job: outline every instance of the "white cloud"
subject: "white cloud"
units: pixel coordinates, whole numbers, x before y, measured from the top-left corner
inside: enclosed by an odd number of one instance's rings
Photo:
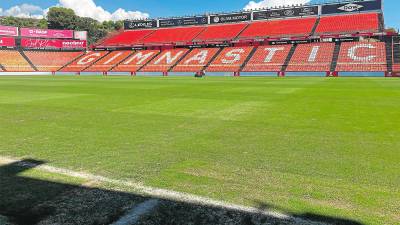
[[[93,0],[59,0],[60,6],[68,8],[73,9],[78,16],[85,17],[89,17],[101,21],[116,20],[133,19],[148,18],[149,14],[136,11],[127,11],[123,9],[119,8],[115,12],[111,12],[107,11],[100,6],[97,6]]]
[[[251,1],[243,8],[247,10],[249,9],[268,8],[272,7],[283,6],[293,5],[300,4],[305,4],[310,2],[310,0],[261,0],[263,1],[254,2],[256,1]]]
[[[139,19],[148,18],[149,14],[138,11],[127,11],[121,8],[118,9],[114,12],[110,12],[95,4],[94,0],[59,0],[59,3],[55,6],[60,6],[74,10],[77,15],[83,17],[89,17],[97,20],[102,22],[111,20],[115,21],[119,20],[132,19]],[[44,18],[48,11],[48,9],[43,9],[38,6],[27,4],[23,4],[14,6],[6,10],[0,8],[0,16],[11,16],[29,18]]]
[[[17,5],[10,8],[6,10],[0,9],[0,15],[3,16],[11,16],[27,18],[35,18],[40,19],[44,17],[44,10],[38,6],[33,5],[29,4],[20,4],[22,5]]]

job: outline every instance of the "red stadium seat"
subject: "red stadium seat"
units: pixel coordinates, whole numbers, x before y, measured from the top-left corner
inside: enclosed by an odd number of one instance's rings
[[[186,42],[190,42],[198,36],[205,28],[206,27],[179,27],[177,28],[164,28],[156,30],[151,34],[145,38],[144,37],[143,43],[149,44],[154,43],[167,43]]]
[[[279,72],[282,68],[291,49],[292,45],[278,45],[274,46],[259,46],[255,53],[244,68],[243,71],[246,72]]]
[[[84,53],[82,52],[59,52],[37,51],[25,51],[25,54],[38,70],[38,71],[45,72],[54,72],[58,70],[63,66],[72,61],[82,54]]]
[[[95,51],[91,52],[89,51],[84,55],[77,59],[73,62],[59,71],[64,72],[80,72],[94,63],[101,58],[105,56],[105,55],[109,53],[106,51]]]
[[[253,49],[253,47],[227,47],[222,51],[210,65],[206,70],[208,72],[238,72],[245,61]]]
[[[209,62],[215,55],[219,50],[219,48],[199,48],[197,49],[193,49],[178,65],[173,68],[173,72],[198,72],[202,70]]]
[[[141,51],[138,51],[133,54],[125,60],[112,70],[114,72],[134,72],[138,71],[141,67],[150,61],[153,57],[159,53],[159,51],[157,50],[145,50]]]
[[[114,67],[120,62],[128,57],[132,52],[133,51],[114,51],[112,52],[85,70],[87,72],[106,72],[110,70]]]
[[[294,71],[292,72],[302,71],[311,72],[316,71],[321,72],[330,71],[330,67],[332,62],[335,45],[334,43],[315,43],[311,44],[302,44],[297,46],[296,50],[293,55],[287,68],[286,71]]]
[[[195,38],[195,41],[202,41],[221,40],[231,40],[237,37],[239,34],[247,25],[246,23],[240,23],[238,24],[217,25],[205,27],[207,28]]]
[[[187,49],[174,49],[170,50],[166,50],[162,52],[150,62],[150,63],[140,70],[142,72],[169,72],[167,71],[179,61],[189,50]]]
[[[376,13],[370,13],[366,14],[355,14],[347,15],[331,16],[321,17],[320,22],[316,29],[315,34],[330,34],[345,33],[368,32],[375,32],[379,31],[379,15]]]
[[[318,18],[303,18],[301,19],[294,19],[276,20],[257,22],[252,23],[240,34],[239,38],[244,39],[262,37],[272,37],[295,36],[306,36],[310,35],[315,24]]]
[[[6,71],[11,72],[30,72],[34,71],[34,70],[30,65],[22,56],[18,51],[12,50],[0,50],[0,64],[2,64]]]
[[[125,31],[121,33],[107,39],[102,42],[101,45],[108,46],[129,46],[136,43],[141,43],[142,39],[151,34],[155,30],[134,30],[132,31]]]
[[[340,51],[337,66],[335,70],[345,72],[345,71],[364,72],[376,72],[387,71],[386,52],[385,43],[381,42],[376,42],[372,43],[368,42],[348,42],[346,43],[342,43]]]

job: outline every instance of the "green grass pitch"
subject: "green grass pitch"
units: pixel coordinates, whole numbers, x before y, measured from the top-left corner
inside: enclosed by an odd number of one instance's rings
[[[299,214],[309,212],[328,216],[353,219],[365,224],[397,224],[400,219],[400,80],[379,78],[256,78],[210,77],[199,79],[188,77],[75,77],[62,76],[58,77],[0,77],[0,156],[21,157],[47,161],[50,165],[102,175],[110,178],[140,182],[146,185],[195,194],[243,205],[256,206],[263,202]]]

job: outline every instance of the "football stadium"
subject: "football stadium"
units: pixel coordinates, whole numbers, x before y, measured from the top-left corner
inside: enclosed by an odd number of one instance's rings
[[[361,225],[400,224],[400,36],[395,29],[387,29],[382,0],[336,1],[303,4],[176,17],[121,20],[121,27],[94,41],[91,35],[102,30],[93,28],[60,29],[70,24],[56,25],[50,21],[50,10],[46,29],[27,25],[13,26],[0,22],[0,225],[31,225],[66,224],[103,225],[259,225],[282,224],[320,225],[348,224]]]

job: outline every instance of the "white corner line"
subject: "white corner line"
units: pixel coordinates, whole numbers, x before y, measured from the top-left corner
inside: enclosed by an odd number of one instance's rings
[[[159,204],[159,200],[155,199],[151,199],[139,204],[135,206],[117,221],[111,224],[112,225],[131,225],[136,223],[140,220],[142,216],[149,213]]]
[[[46,165],[37,165],[33,163],[20,162],[22,159],[0,156],[0,165],[2,164],[19,163],[19,165],[29,167],[34,167],[39,170],[52,173],[78,178],[86,179],[99,182],[103,182],[127,187],[131,188],[140,193],[149,196],[149,197],[175,201],[184,203],[195,204],[205,206],[218,207],[230,210],[236,210],[249,213],[255,213],[280,219],[289,219],[298,223],[311,222],[306,220],[281,213],[278,212],[262,210],[257,208],[239,205],[204,197],[191,194],[178,192],[170,190],[151,187],[143,185],[143,184],[109,178],[84,172],[79,172],[67,169]],[[132,213],[135,212],[136,207],[134,207]],[[151,205],[156,203],[151,202]]]

